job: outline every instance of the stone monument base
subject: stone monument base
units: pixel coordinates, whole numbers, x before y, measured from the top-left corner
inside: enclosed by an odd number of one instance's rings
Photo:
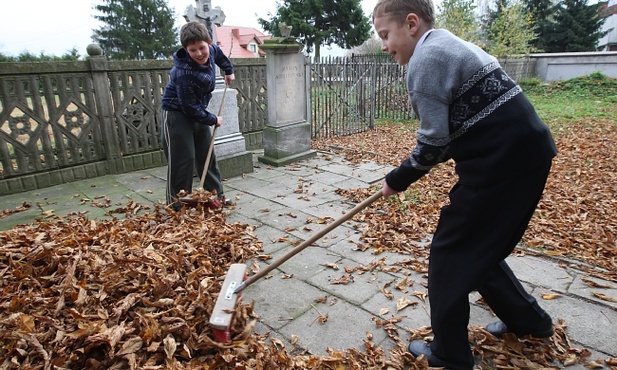
[[[253,157],[252,153],[248,152],[242,153],[236,153],[232,155],[219,157],[217,155],[217,161],[221,174],[221,178],[225,179],[243,175],[244,174],[253,172]]]
[[[316,155],[316,151],[311,150],[311,130],[310,123],[306,122],[300,122],[281,127],[265,126],[263,131],[264,151],[264,155],[257,158],[260,162],[279,167],[289,164],[296,161],[312,157]]]
[[[253,158],[251,153],[246,150],[246,143],[244,137],[240,132],[239,125],[237,99],[237,90],[228,88],[224,97],[225,91],[220,86],[213,91],[211,100],[208,110],[217,115],[222,106],[223,123],[217,130],[214,149],[222,178],[229,178],[253,172]]]

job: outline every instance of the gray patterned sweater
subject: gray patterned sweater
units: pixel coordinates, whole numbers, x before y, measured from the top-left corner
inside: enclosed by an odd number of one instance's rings
[[[386,176],[387,185],[401,192],[439,163],[451,159],[455,161],[460,183],[475,186],[485,186],[507,180],[546,163],[556,155],[556,148],[548,128],[538,116],[519,86],[503,71],[497,60],[475,45],[465,41],[442,29],[432,31],[421,45],[417,47],[408,65],[407,85],[413,110],[421,122],[417,134],[417,143],[410,156]]]

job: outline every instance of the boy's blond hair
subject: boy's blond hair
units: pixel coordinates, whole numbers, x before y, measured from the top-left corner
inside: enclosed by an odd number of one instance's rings
[[[435,22],[435,12],[432,0],[379,0],[374,8],[372,17],[374,21],[376,17],[386,17],[398,22],[401,24],[409,13],[415,13],[420,18],[433,27]]]
[[[180,35],[180,39],[182,47],[186,48],[190,44],[201,41],[206,41],[209,45],[212,41],[212,40],[209,32],[205,25],[196,21],[190,21],[181,27]]]

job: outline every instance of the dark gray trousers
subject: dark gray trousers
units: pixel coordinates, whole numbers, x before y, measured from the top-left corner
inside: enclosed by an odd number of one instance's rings
[[[162,146],[168,162],[166,193],[166,200],[167,204],[177,203],[178,194],[182,189],[191,194],[195,169],[201,180],[209,147],[212,140],[212,128],[206,125],[194,123],[181,112],[162,110]],[[223,196],[223,186],[219,169],[214,151],[213,150],[204,183],[204,189],[212,192],[216,192],[219,196]]]
[[[476,289],[500,319],[513,331],[528,332],[546,328],[551,322],[550,317],[526,291],[510,269],[504,259],[511,253],[522,237],[542,195],[550,168],[550,162],[506,182],[486,187],[475,187],[456,184],[449,193],[450,203],[442,209],[438,226],[432,241],[430,253],[428,289],[431,311],[431,323],[435,338],[431,345],[432,354],[451,364],[453,369],[472,369],[474,362],[468,339],[468,329],[470,309],[468,295]]]

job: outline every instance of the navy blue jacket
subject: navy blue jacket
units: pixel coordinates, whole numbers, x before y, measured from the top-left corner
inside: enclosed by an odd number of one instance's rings
[[[220,67],[227,76],[234,73],[233,66],[231,62],[219,47],[211,44],[209,50],[210,54],[208,64],[200,65],[193,60],[185,49],[181,49],[174,53],[173,57],[174,65],[170,72],[170,80],[164,91],[162,99],[162,109],[169,111],[179,111],[183,113],[194,122],[209,125],[215,125],[217,121],[217,115],[206,110],[216,84],[216,66]]]

